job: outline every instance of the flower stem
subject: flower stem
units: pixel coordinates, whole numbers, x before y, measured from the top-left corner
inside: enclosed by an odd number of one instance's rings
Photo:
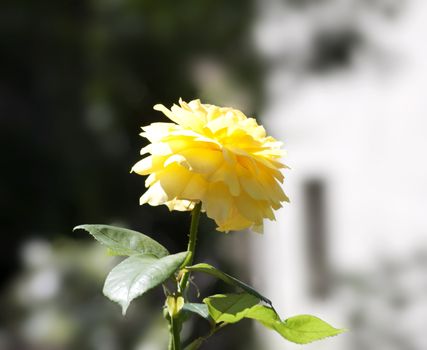
[[[187,251],[188,253],[186,258],[181,267],[184,267],[192,264],[194,259],[197,237],[198,227],[201,209],[201,201],[195,205],[195,206],[192,212],[188,246]],[[180,333],[182,326],[182,320],[179,313],[170,317],[169,322],[170,339],[169,342],[169,350],[181,350]],[[190,272],[186,271],[178,283],[178,291],[185,299],[185,291],[187,287],[189,277],[189,273]]]
[[[187,250],[188,254],[182,266],[184,267],[192,264],[194,259],[196,245],[198,228],[199,221],[201,209],[201,202],[197,203],[192,212],[192,216],[191,221],[189,239],[188,246]],[[189,276],[189,272],[185,272],[180,281],[179,286],[179,291],[183,294],[187,286]]]
[[[175,343],[174,334],[173,323],[172,319],[169,319],[169,337],[168,350],[174,350],[174,341]]]
[[[179,321],[178,317],[171,317],[170,320],[170,335],[169,350],[181,350],[180,332],[180,328]]]

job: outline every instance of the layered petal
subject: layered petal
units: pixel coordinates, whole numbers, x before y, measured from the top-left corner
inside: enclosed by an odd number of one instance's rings
[[[232,108],[203,104],[198,99],[187,103],[181,100],[170,109],[162,105],[156,105],[155,109],[164,113],[173,123],[154,123],[144,127],[141,135],[149,140],[150,144],[142,149],[141,154],[146,156],[132,167],[132,171],[142,175],[149,175],[145,183],[148,188],[141,198],[141,204],[147,203],[151,205],[166,205],[169,209],[183,211],[192,210],[196,202],[202,202],[202,210],[216,222],[219,231],[239,230],[249,228],[261,232],[264,219],[275,220],[274,210],[280,208],[282,202],[288,200],[280,185],[284,179],[280,169],[287,167],[279,161],[283,154],[281,143],[266,134],[265,129],[252,118],[247,118],[242,112]]]

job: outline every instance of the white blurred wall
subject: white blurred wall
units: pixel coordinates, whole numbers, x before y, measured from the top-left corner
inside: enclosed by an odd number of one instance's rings
[[[312,12],[292,11],[280,1],[260,1],[260,16],[255,35],[260,50],[271,63],[266,81],[267,101],[263,114],[267,130],[285,143],[288,155],[285,161],[293,170],[286,172],[285,189],[292,201],[277,213],[277,221],[267,225],[263,236],[254,236],[252,242],[252,261],[255,284],[272,299],[285,317],[307,312],[315,314],[337,326],[352,327],[348,316],[353,302],[350,290],[350,296],[333,287],[324,297],[313,297],[310,293],[312,267],[307,246],[311,238],[307,236],[306,183],[315,180],[324,185],[325,242],[328,273],[334,276],[345,276],[357,272],[367,275],[375,271],[384,257],[404,262],[412,253],[427,246],[427,4],[425,0],[409,0],[401,9],[401,13],[393,19],[383,19],[359,5],[360,1],[331,1],[322,8]],[[310,54],[311,36],[320,23],[328,23],[340,30],[349,24],[357,27],[365,41],[355,52],[350,66],[318,74],[304,74],[304,60]],[[307,346],[306,349],[359,349],[355,335],[351,333]],[[280,337],[260,328],[258,333],[262,341],[269,342],[265,349],[301,349],[296,345],[286,343]],[[427,339],[423,332],[418,332],[412,349],[426,349]],[[374,348],[380,349],[410,349],[402,345],[392,345],[379,339]],[[406,314],[414,326],[427,316]],[[422,299],[423,310],[427,310],[427,300]],[[396,321],[390,319],[388,327]]]

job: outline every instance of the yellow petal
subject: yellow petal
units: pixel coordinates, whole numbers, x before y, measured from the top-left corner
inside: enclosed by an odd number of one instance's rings
[[[193,200],[197,200],[203,197],[206,191],[207,185],[206,181],[203,178],[203,177],[197,174],[194,174],[189,177],[187,184],[183,189],[179,196],[181,198],[189,199]]]
[[[241,230],[251,227],[253,223],[249,220],[245,218],[241,215],[238,212],[234,207],[229,218],[222,222],[215,221],[218,225],[217,231],[225,232]]]
[[[186,169],[178,163],[172,163],[156,175],[160,183],[162,188],[169,198],[174,198],[190,200],[197,200],[203,197],[207,187],[205,180],[200,175],[194,174]]]
[[[143,195],[140,199],[140,205],[142,205],[146,203],[155,206],[163,204],[169,200],[169,198],[167,194],[163,189],[159,182],[157,182],[151,186]]]
[[[142,136],[149,140],[150,144],[142,149],[141,153],[147,156],[133,166],[132,171],[142,175],[149,175],[145,182],[148,189],[141,198],[141,202],[156,205],[164,204],[171,210],[187,211],[193,208],[196,202],[202,201],[202,208],[216,223],[220,231],[238,230],[248,228],[261,233],[264,219],[275,220],[274,210],[280,208],[282,202],[288,200],[279,183],[283,182],[284,178],[281,169],[287,167],[279,161],[283,154],[281,143],[266,134],[265,129],[252,118],[247,118],[242,112],[232,108],[203,104],[198,99],[187,103],[180,99],[179,105],[174,105],[169,109],[162,105],[156,105],[154,109],[162,112],[170,119],[170,123],[154,123],[143,128]]]
[[[253,199],[244,192],[243,192],[237,197],[235,197],[235,203],[236,207],[242,216],[249,220],[253,222],[259,222],[263,220],[262,204],[258,201]]]
[[[173,210],[182,211],[190,211],[194,208],[195,204],[196,203],[192,201],[175,199],[164,203],[167,206],[171,212]]]
[[[209,185],[205,195],[202,201],[203,205],[203,209],[206,210],[207,216],[213,219],[218,223],[222,223],[228,219],[230,215],[231,207],[233,200],[227,187],[222,183],[213,183]]]
[[[222,153],[219,151],[202,148],[191,148],[182,151],[179,153],[186,161],[190,165],[190,170],[195,172],[209,175],[213,173],[222,165],[223,161]]]
[[[236,173],[233,169],[228,163],[224,162],[212,175],[208,176],[207,180],[213,183],[217,182],[221,182],[228,186],[230,193],[234,196],[239,195],[240,191],[240,186],[238,178]]]
[[[164,165],[164,161],[166,160],[166,157],[158,156],[149,156],[145,158],[138,162],[132,167],[131,172],[134,172],[140,175],[147,175],[153,172],[163,169]]]

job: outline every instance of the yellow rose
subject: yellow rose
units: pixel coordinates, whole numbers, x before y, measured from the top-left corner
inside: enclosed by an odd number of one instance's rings
[[[187,211],[192,210],[196,202],[202,201],[202,210],[217,223],[219,231],[240,230],[248,228],[261,233],[264,218],[275,220],[273,209],[281,208],[281,202],[289,200],[278,183],[283,183],[283,176],[280,169],[286,167],[279,160],[283,154],[281,143],[266,134],[265,129],[252,118],[247,118],[240,110],[201,103],[198,99],[187,103],[180,99],[179,105],[173,105],[171,111],[162,105],[155,105],[154,109],[162,112],[174,123],[156,123],[143,127],[141,135],[149,140],[150,144],[141,150],[142,155],[148,155],[133,166],[132,171],[142,175],[149,175],[144,185],[149,188],[141,197],[140,204],[147,203],[154,206],[165,204],[171,210]]]

